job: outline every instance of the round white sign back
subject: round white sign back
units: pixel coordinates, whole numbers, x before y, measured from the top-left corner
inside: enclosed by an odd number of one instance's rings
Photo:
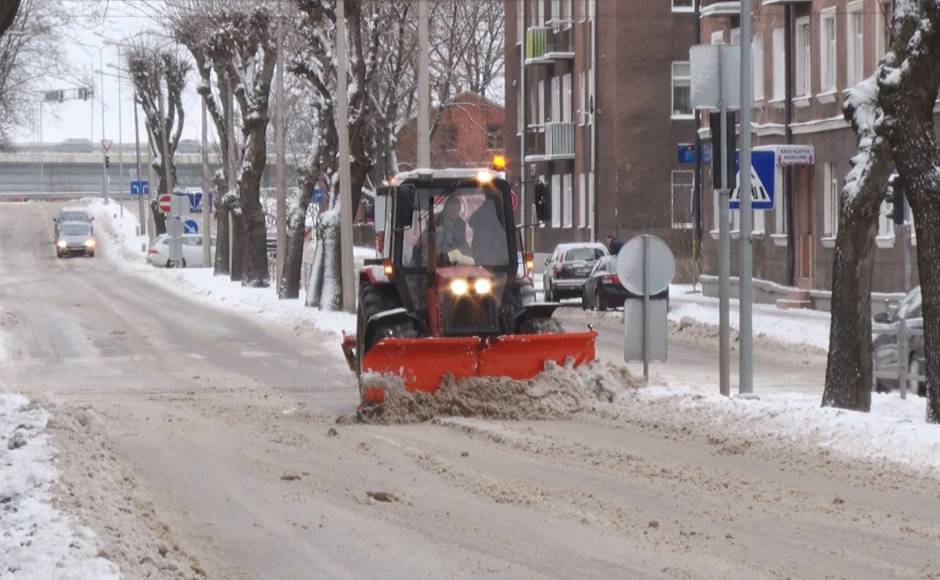
[[[673,255],[667,244],[661,239],[652,235],[635,236],[622,247],[617,256],[617,272],[621,285],[630,292],[639,296],[644,295],[644,237],[647,238],[650,279],[648,285],[650,295],[656,295],[667,289],[675,274],[676,267]]]

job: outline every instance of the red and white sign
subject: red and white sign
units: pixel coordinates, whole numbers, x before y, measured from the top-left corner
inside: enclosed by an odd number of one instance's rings
[[[102,139],[101,142],[104,152],[108,152],[111,147],[113,143],[113,140],[109,139]]]
[[[172,196],[169,194],[163,194],[159,196],[158,201],[160,211],[164,213],[170,213],[172,204]]]

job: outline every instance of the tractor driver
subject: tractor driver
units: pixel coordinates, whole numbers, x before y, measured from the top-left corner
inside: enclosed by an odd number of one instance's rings
[[[466,235],[467,223],[460,215],[461,205],[460,200],[455,196],[447,196],[441,214],[435,216],[436,248],[439,262],[463,265],[473,265],[474,261],[470,254],[471,250]],[[421,235],[413,250],[412,264],[418,265],[426,264],[427,243],[427,229]]]
[[[466,238],[467,223],[460,215],[461,205],[460,200],[455,196],[448,196],[444,203],[441,219],[437,224],[437,249],[438,255],[443,256],[452,264],[467,265],[473,265],[474,261],[470,254],[471,250]]]

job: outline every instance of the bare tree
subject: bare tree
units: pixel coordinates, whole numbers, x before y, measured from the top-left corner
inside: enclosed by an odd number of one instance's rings
[[[193,58],[198,79],[197,91],[201,96],[218,138],[218,154],[221,161],[221,168],[213,180],[216,202],[216,251],[214,270],[216,275],[232,274],[234,279],[241,279],[241,259],[234,264],[231,272],[229,268],[229,244],[240,246],[234,239],[239,231],[229,232],[230,214],[237,213],[239,208],[237,190],[229,190],[228,184],[233,182],[230,140],[237,137],[229,134],[228,126],[235,126],[234,118],[235,112],[229,88],[235,84],[228,76],[229,64],[226,51],[210,50],[210,37],[217,24],[217,18],[226,5],[218,0],[168,0],[165,13],[172,33],[179,42],[188,49]]]
[[[9,132],[16,125],[23,125],[36,106],[35,92],[38,79],[49,76],[67,77],[69,72],[60,41],[61,32],[65,18],[65,12],[59,3],[52,0],[7,0],[0,3],[0,148],[9,147]]]
[[[127,66],[134,84],[137,102],[141,107],[154,156],[152,165],[159,178],[159,192],[165,192],[176,184],[175,154],[184,124],[184,113],[181,95],[191,68],[188,61],[172,49],[141,42],[127,50]],[[158,233],[165,233],[165,223],[155,200],[150,203]],[[167,150],[162,151],[165,139]]]
[[[922,291],[928,403],[926,421],[940,424],[940,162],[938,158],[933,109],[940,87],[940,3],[934,1],[894,0],[893,39],[878,84],[879,102],[885,114],[886,135],[892,149],[895,163],[909,200],[916,230],[918,269]]]

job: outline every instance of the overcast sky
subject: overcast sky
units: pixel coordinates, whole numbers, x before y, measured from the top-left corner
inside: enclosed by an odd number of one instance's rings
[[[141,0],[61,0],[69,14],[70,28],[63,33],[62,38],[68,60],[77,78],[88,78],[94,70],[95,93],[93,112],[91,101],[72,100],[61,103],[48,103],[43,106],[43,142],[56,142],[71,138],[93,139],[95,143],[102,139],[101,111],[102,77],[96,72],[100,70],[99,48],[101,48],[106,74],[117,74],[109,64],[118,65],[119,59],[117,47],[105,45],[105,37],[120,42],[150,30],[159,29],[159,23],[148,16]],[[118,144],[120,135],[125,143],[132,143],[134,139],[132,87],[128,78],[122,80],[118,99],[119,81],[114,77],[105,75],[103,92],[104,100],[104,136]],[[189,88],[183,96],[186,117],[182,139],[199,139],[201,131],[199,97],[192,88],[194,80],[190,79]],[[40,136],[36,114],[30,126],[21,128],[13,137],[18,142],[40,142]],[[38,89],[47,90],[79,87],[79,83],[70,79],[45,78],[41,81]],[[141,140],[147,138],[141,121]],[[149,4],[157,4],[159,0],[151,0]]]

